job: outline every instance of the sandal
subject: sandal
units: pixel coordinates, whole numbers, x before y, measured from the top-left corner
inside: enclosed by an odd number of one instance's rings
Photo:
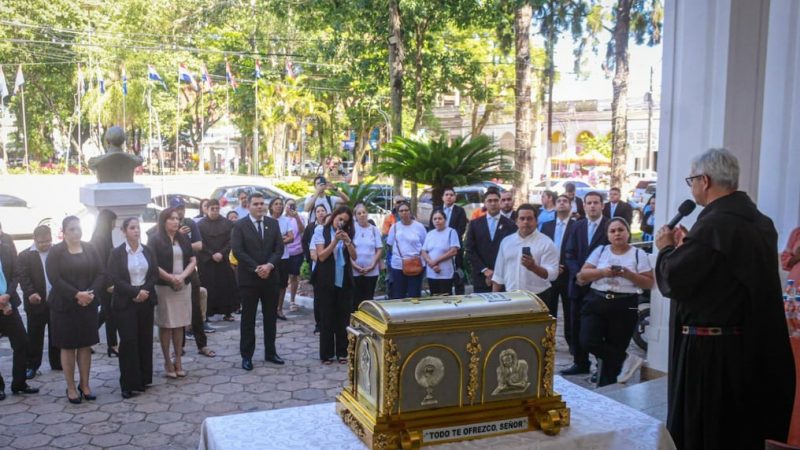
[[[230,315],[225,315],[223,318],[224,321],[227,321],[232,322],[236,320]]]
[[[296,302],[290,302],[289,311],[292,312],[296,312],[300,309]]]
[[[203,347],[203,348],[199,350],[199,354],[200,354],[207,357],[215,357],[216,353],[208,347]]]
[[[339,364],[343,364],[342,365],[347,364],[347,358],[339,358],[338,360]]]

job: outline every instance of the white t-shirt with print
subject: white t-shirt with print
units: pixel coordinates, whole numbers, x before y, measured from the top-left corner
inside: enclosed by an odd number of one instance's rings
[[[375,226],[370,224],[366,228],[357,223],[354,226],[355,234],[352,240],[355,247],[357,256],[355,260],[358,265],[362,267],[368,267],[373,262],[377,249],[381,249],[383,245],[380,231]],[[373,270],[363,275],[354,269],[353,276],[378,276],[380,267],[376,266]]]
[[[643,273],[653,270],[647,254],[642,250],[632,246],[629,249],[625,254],[619,255],[613,253],[610,245],[598,246],[591,254],[585,262],[594,266],[599,269],[604,269],[615,265],[624,267],[627,270],[637,273]],[[591,283],[591,288],[599,291],[608,292],[608,291],[620,293],[642,293],[642,289],[638,287],[631,281],[620,276],[613,277],[604,277]],[[638,266],[637,263],[637,252],[638,254]]]
[[[419,222],[415,220],[409,225],[405,225],[401,222],[397,222],[393,224],[387,236],[387,244],[392,245],[392,251],[391,268],[398,270],[402,270],[402,259],[412,257],[419,256],[427,233],[425,227]]]
[[[429,256],[432,260],[436,260],[453,247],[460,248],[457,232],[450,227],[446,227],[441,231],[434,229],[427,233],[422,249],[427,251]],[[426,274],[429,279],[451,279],[454,273],[453,258],[449,258],[439,263],[440,272],[436,273],[431,267],[426,265]]]

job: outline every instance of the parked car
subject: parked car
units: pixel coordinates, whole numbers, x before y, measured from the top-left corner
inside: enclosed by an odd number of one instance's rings
[[[14,240],[23,239],[32,239],[33,231],[38,225],[51,223],[52,219],[49,217],[50,211],[30,205],[22,198],[7,194],[0,194],[0,224],[2,224],[3,233],[10,235]]]
[[[198,197],[184,194],[171,193],[169,194],[158,195],[151,198],[151,202],[159,206],[163,209],[168,208],[173,198],[177,198],[179,197],[183,199],[186,205],[186,217],[194,217],[199,214],[202,199]]]
[[[454,188],[456,195],[456,204],[464,208],[468,218],[472,216],[473,211],[482,207],[483,203],[483,197],[486,191],[487,187],[481,184],[459,187]],[[430,222],[430,218],[433,211],[433,206],[432,189],[426,188],[420,196],[417,207],[417,220],[427,227]]]
[[[642,210],[640,209],[645,206],[645,203],[655,191],[656,179],[649,179],[647,180],[640,180],[631,192],[630,191],[628,202],[634,209]],[[648,195],[648,189],[652,192]]]
[[[248,185],[230,185],[216,188],[212,193],[209,198],[219,199],[221,208],[231,209],[239,206],[238,195],[240,191],[245,191],[249,194],[255,192],[260,192],[264,197],[267,202],[273,198],[277,197],[288,198],[294,198],[296,197],[274,186]]]
[[[530,188],[529,193],[529,200],[533,205],[541,205],[541,194],[546,190],[550,190],[560,194],[565,192],[565,184],[570,182],[574,184],[576,188],[576,196],[582,198],[588,193],[593,191],[598,193],[603,197],[603,202],[607,201],[608,195],[608,191],[604,189],[600,189],[592,186],[585,181],[574,179],[553,179],[540,182]]]

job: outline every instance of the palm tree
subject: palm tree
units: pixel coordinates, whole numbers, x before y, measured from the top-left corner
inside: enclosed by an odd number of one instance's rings
[[[518,173],[508,167],[507,161],[512,157],[511,152],[499,148],[490,137],[483,135],[470,139],[462,137],[454,138],[451,144],[446,136],[430,142],[417,141],[397,136],[383,147],[380,160],[376,166],[376,171],[382,174],[396,176],[413,182],[431,185],[434,207],[441,207],[444,188],[449,187],[467,185],[494,178],[499,178],[510,181],[517,179]]]

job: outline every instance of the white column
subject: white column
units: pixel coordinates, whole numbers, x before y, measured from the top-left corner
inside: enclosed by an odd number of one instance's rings
[[[769,0],[675,0],[665,2],[663,76],[659,152],[659,177],[655,227],[660,227],[674,215],[679,204],[691,196],[684,180],[690,173],[691,159],[712,147],[727,147],[739,158],[742,168],[739,187],[755,197],[758,187],[765,57]],[[651,307],[651,324],[648,337],[648,365],[658,370],[667,371],[668,358],[669,302],[654,289]],[[700,208],[683,222],[689,228],[694,221]]]
[[[779,249],[783,249],[792,229],[800,225],[800,2],[793,0],[772,0],[770,6],[768,40],[765,70],[764,101],[761,143],[761,152],[759,165],[761,174],[758,185],[758,204],[761,211],[773,219],[779,234]]]

